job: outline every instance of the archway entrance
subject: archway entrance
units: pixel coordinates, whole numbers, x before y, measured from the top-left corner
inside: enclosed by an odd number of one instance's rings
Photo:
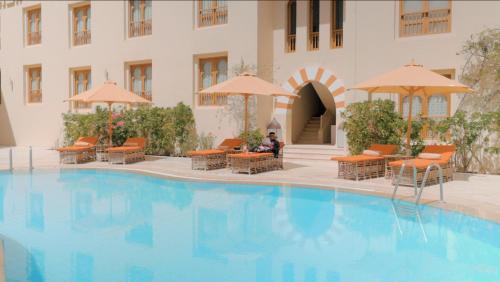
[[[343,137],[343,133],[339,125],[341,122],[341,113],[345,108],[345,89],[342,80],[336,77],[333,72],[318,66],[301,68],[283,82],[282,87],[289,91],[299,95],[301,99],[290,99],[286,97],[278,97],[276,101],[274,113],[275,118],[282,126],[282,133],[285,143],[290,144],[296,144],[302,142],[312,144],[331,144],[337,147],[344,147]],[[319,120],[320,129],[316,128],[308,129],[307,124],[312,120]],[[310,136],[317,136],[317,138],[304,138],[300,139],[301,134],[307,131],[311,131],[315,134],[310,134]],[[316,121],[312,121],[311,123],[319,123]]]
[[[331,125],[335,125],[335,102],[327,87],[317,82],[313,81],[305,84],[297,93],[301,99],[295,99],[292,106],[292,144],[331,144]]]

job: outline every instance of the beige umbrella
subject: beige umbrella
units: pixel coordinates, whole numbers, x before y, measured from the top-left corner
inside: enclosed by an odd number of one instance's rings
[[[145,99],[131,92],[121,88],[116,85],[116,82],[112,81],[107,81],[102,85],[98,86],[72,97],[67,101],[76,101],[88,103],[107,103],[109,112],[108,128],[109,140],[109,145],[112,146],[112,112],[111,105],[114,103],[120,103],[129,104],[142,103],[144,104],[151,103],[151,101]]]
[[[229,96],[233,96],[235,95],[244,97],[245,104],[244,121],[244,132],[248,132],[248,100],[251,95],[272,96],[283,96],[293,98],[298,98],[299,96],[291,93],[275,85],[260,78],[253,74],[247,73],[243,73],[216,85],[210,87],[200,91],[199,94],[224,94]]]
[[[467,86],[426,69],[421,65],[416,65],[413,60],[411,63],[402,67],[378,76],[356,85],[350,89],[358,89],[367,91],[370,97],[372,93],[397,93],[401,95],[408,95],[409,103],[408,123],[407,127],[406,138],[408,153],[410,148],[410,139],[413,95],[418,94],[426,96],[430,96],[434,94],[463,93],[469,93],[473,91]]]

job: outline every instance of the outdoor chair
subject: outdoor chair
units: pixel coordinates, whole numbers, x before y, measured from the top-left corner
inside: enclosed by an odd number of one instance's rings
[[[60,163],[69,164],[76,164],[88,161],[93,161],[96,157],[96,145],[98,141],[98,137],[81,137],[71,146],[63,147],[56,150],[59,152],[60,159]]]
[[[120,163],[125,164],[145,160],[145,153],[144,151],[146,143],[146,139],[141,137],[137,137],[135,138],[128,138],[122,146],[109,148],[107,149],[108,155],[109,163],[113,164],[114,163]]]
[[[231,160],[232,164],[231,169],[233,173],[242,173],[252,174],[272,170],[276,168],[276,159],[272,153],[265,153],[245,152],[247,153],[233,154],[229,154],[228,156]]]
[[[420,188],[426,171],[430,166],[428,177],[425,184],[427,185],[431,185],[439,183],[439,168],[436,166],[440,166],[443,174],[443,182],[453,181],[453,169],[452,158],[456,150],[456,145],[427,145],[420,154],[416,158],[408,160],[402,160],[390,162],[389,165],[392,171],[392,182],[394,185],[397,181],[401,171],[401,167],[404,165],[403,173],[399,180],[399,185],[413,186],[416,184]]]
[[[202,150],[192,151],[188,152],[188,156],[191,157],[193,170],[209,170],[214,169],[223,168],[230,164],[230,160],[227,158],[227,154],[236,153],[238,148],[242,145],[243,141],[241,139],[234,138],[230,139],[224,139],[220,145],[216,149]]]
[[[372,178],[383,177],[385,173],[385,156],[395,154],[399,149],[399,145],[387,144],[372,144],[368,149],[363,151],[363,154],[350,156],[339,156],[333,157],[330,159],[338,162],[338,176],[339,178],[355,180],[357,181]]]

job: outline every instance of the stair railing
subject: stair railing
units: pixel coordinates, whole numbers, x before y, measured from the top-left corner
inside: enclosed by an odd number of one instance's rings
[[[321,143],[326,143],[331,137],[331,131],[330,127],[332,122],[331,122],[333,118],[333,114],[331,110],[326,110],[324,114],[320,116],[320,127],[318,131],[318,138]]]

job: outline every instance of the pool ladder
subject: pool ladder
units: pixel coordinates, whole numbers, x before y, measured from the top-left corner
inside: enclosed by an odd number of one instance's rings
[[[13,152],[12,148],[9,148],[8,154],[9,164],[9,171],[12,172],[13,170]],[[29,146],[29,171],[32,171],[33,169],[33,153],[32,146]]]
[[[442,169],[440,165],[436,163],[431,163],[427,168],[424,175],[420,188],[418,186],[416,177],[417,175],[417,171],[416,166],[412,163],[412,172],[413,172],[412,176],[414,191],[414,196],[416,197],[415,204],[419,206],[420,199],[427,180],[430,172],[433,167],[435,167],[438,169],[438,173],[440,189],[440,201],[444,201],[443,177],[443,173]],[[396,195],[398,188],[400,184],[400,179],[401,179],[406,166],[407,166],[407,162],[403,162],[395,184],[394,185],[394,190],[392,195],[392,199],[394,199]]]

